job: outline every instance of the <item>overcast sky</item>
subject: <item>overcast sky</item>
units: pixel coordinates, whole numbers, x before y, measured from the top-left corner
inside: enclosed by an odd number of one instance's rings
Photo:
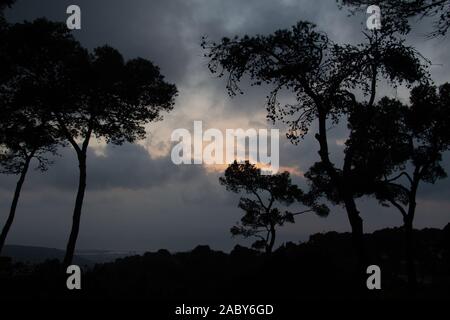
[[[163,248],[173,251],[188,250],[199,244],[209,244],[213,249],[230,250],[236,243],[247,243],[239,238],[231,239],[229,228],[243,215],[237,207],[239,196],[229,193],[218,182],[219,172],[213,168],[198,166],[175,166],[170,159],[170,134],[176,127],[192,130],[193,120],[202,120],[205,128],[271,128],[271,124],[266,122],[264,105],[267,89],[243,86],[246,95],[230,98],[226,93],[224,81],[210,74],[200,44],[202,36],[207,35],[211,40],[238,34],[267,34],[281,28],[288,28],[300,20],[308,20],[315,23],[336,42],[352,42],[361,38],[365,20],[364,16],[349,17],[346,11],[340,11],[334,1],[267,0],[163,0],[102,1],[18,0],[15,6],[7,12],[7,17],[12,23],[44,16],[55,21],[66,21],[66,8],[71,4],[80,5],[82,14],[82,29],[73,33],[89,49],[105,44],[115,47],[128,59],[140,56],[156,63],[169,81],[176,84],[180,92],[174,111],[164,116],[164,121],[148,126],[148,139],[135,145],[107,146],[101,142],[93,144],[88,154],[88,182],[77,249],[152,250]],[[7,243],[64,248],[69,234],[77,182],[77,165],[74,151],[66,147],[55,160],[55,164],[47,173],[31,172],[25,184],[14,224],[8,237]],[[416,227],[442,227],[450,221],[450,181],[445,179],[432,186],[424,186],[419,193]],[[329,230],[350,231],[346,215],[341,208],[333,207],[330,216],[324,219],[312,215],[298,217],[296,224],[281,228],[278,242],[307,240],[310,234]],[[439,84],[450,80],[450,51],[448,39],[427,40],[424,35],[428,26],[427,22],[418,25],[408,40],[435,64],[431,68],[433,79]],[[293,173],[295,181],[304,186],[302,175],[317,159],[317,145],[310,135],[298,146],[292,146],[282,133],[280,144],[280,163]],[[359,205],[368,232],[384,227],[401,226],[401,215],[394,209],[380,207],[371,199],[360,199]],[[0,220],[2,225],[6,219],[16,180],[15,176],[0,176]],[[345,123],[330,129],[330,150],[338,162],[343,150],[342,142],[346,137]],[[406,99],[406,92],[387,88],[381,93]],[[448,169],[450,161],[447,153],[444,160]]]

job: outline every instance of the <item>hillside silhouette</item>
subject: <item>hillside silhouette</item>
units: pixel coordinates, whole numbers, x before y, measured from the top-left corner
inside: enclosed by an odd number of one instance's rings
[[[62,260],[64,256],[64,251],[59,249],[42,247],[33,246],[11,245],[5,245],[3,255],[11,258],[13,263],[19,262],[27,264],[36,264],[44,262],[47,260],[57,259],[55,260]],[[79,256],[74,256],[74,263],[81,265],[95,265],[92,261]]]
[[[272,253],[268,254],[237,245],[229,254],[213,250],[208,246],[198,246],[190,252],[174,253],[164,250],[121,258],[109,263],[97,264],[92,268],[83,270],[82,291],[74,292],[64,290],[65,278],[55,277],[62,264],[57,260],[49,260],[41,264],[27,265],[3,258],[1,276],[2,298],[15,299],[32,298],[45,299],[49,298],[110,299],[148,299],[166,301],[184,301],[200,299],[207,301],[225,299],[270,299],[274,301],[297,299],[382,299],[429,298],[450,299],[450,223],[442,230],[430,228],[414,231],[417,242],[416,265],[418,277],[418,287],[415,294],[407,290],[407,277],[404,266],[405,262],[403,250],[403,230],[399,228],[384,229],[364,236],[371,255],[367,258],[371,263],[379,265],[382,271],[382,290],[359,292],[353,288],[358,287],[353,267],[355,258],[351,251],[352,243],[351,233],[332,232],[312,235],[307,242],[298,244],[286,243]]]

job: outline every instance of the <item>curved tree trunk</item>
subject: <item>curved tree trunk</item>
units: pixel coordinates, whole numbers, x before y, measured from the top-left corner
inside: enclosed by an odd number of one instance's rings
[[[366,262],[366,257],[365,255],[364,244],[363,221],[356,206],[355,202],[353,198],[345,199],[345,206],[348,218],[351,226],[352,232],[352,240],[356,255],[358,259],[358,263],[362,265]]]
[[[266,253],[272,253],[274,244],[275,243],[276,233],[274,225],[271,225],[270,232],[270,241],[266,248]]]
[[[0,237],[0,255],[3,248],[9,231],[12,225],[14,218],[21,191],[29,166],[30,162],[34,155],[34,151],[27,157],[21,172],[20,177],[16,185],[13,200],[10,208],[10,212],[6,222],[2,230]]]
[[[85,192],[86,184],[87,167],[86,166],[86,154],[87,153],[83,152],[78,153],[79,167],[79,183],[73,215],[73,219],[71,231],[67,246],[65,255],[63,263],[63,267],[66,268],[72,264],[77,239],[79,231],[83,201]]]
[[[357,259],[357,273],[362,284],[364,284],[366,263],[363,228],[363,221],[357,208],[354,197],[349,190],[348,183],[345,178],[339,175],[331,162],[329,158],[328,149],[326,122],[326,114],[319,114],[319,134],[315,135],[320,145],[319,155],[331,179],[334,186],[342,196],[344,202],[347,215],[351,226],[352,234],[352,242]],[[346,156],[343,173],[347,173],[351,167],[351,154],[347,155]]]

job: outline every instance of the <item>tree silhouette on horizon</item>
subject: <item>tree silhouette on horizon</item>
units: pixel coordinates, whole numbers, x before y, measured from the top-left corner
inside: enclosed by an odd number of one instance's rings
[[[51,101],[47,97],[61,93],[61,87],[55,88],[60,78],[52,78],[50,70],[54,69],[56,65],[67,58],[65,49],[70,42],[67,38],[67,32],[58,25],[44,19],[40,19],[33,22],[26,22],[6,26],[1,33],[0,57],[3,71],[0,77],[0,172],[4,174],[14,174],[19,176],[14,193],[8,217],[0,235],[0,253],[3,248],[9,231],[13,223],[22,187],[32,160],[36,159],[38,163],[37,170],[46,171],[51,163],[50,157],[56,154],[58,145],[63,145],[58,131],[53,125],[50,112],[41,107]],[[43,50],[43,44],[51,43],[60,49],[50,52]]]
[[[98,47],[91,53],[82,47],[63,23],[51,22],[45,19],[38,19],[32,22],[18,23],[7,27],[8,32],[1,34],[8,38],[1,45],[1,52],[12,53],[2,59],[7,72],[0,77],[7,85],[2,88],[5,98],[12,96],[10,104],[17,108],[17,115],[27,115],[29,130],[24,129],[21,136],[19,123],[13,123],[3,132],[16,137],[8,141],[6,134],[2,136],[1,142],[9,141],[11,151],[15,142],[23,145],[25,139],[34,143],[38,136],[37,128],[43,128],[52,133],[52,137],[63,144],[69,144],[74,150],[77,156],[79,167],[79,178],[71,229],[63,265],[68,266],[72,261],[78,235],[87,176],[87,152],[91,138],[103,139],[108,143],[119,145],[125,142],[132,142],[145,137],[147,123],[162,120],[162,112],[172,110],[177,90],[175,86],[166,82],[160,72],[158,67],[146,59],[138,58],[125,61],[118,51],[108,46]],[[8,100],[2,102],[2,112],[7,113],[6,107]],[[8,125],[14,120],[20,121],[19,116],[8,118]],[[12,88],[17,91],[12,94],[8,88]],[[6,130],[15,126],[16,131]],[[28,165],[20,167],[27,169]]]
[[[56,153],[56,146],[58,141],[52,134],[52,129],[44,122],[36,124],[29,116],[12,111],[3,109],[0,113],[0,152],[0,174],[11,174],[19,176],[14,192],[9,214],[0,235],[0,255],[4,246],[8,234],[13,223],[22,188],[32,160],[37,158],[38,162],[37,170],[46,171],[51,163],[48,156]],[[6,118],[8,123],[4,122]]]
[[[266,253],[271,253],[276,239],[276,227],[282,226],[286,223],[294,223],[297,215],[313,212],[323,217],[328,215],[329,209],[325,205],[317,203],[317,194],[311,193],[306,193],[291,182],[290,174],[287,172],[265,175],[262,174],[260,169],[247,161],[243,163],[239,163],[235,160],[225,171],[224,176],[219,179],[220,183],[225,186],[227,190],[236,193],[244,193],[253,197],[241,197],[239,203],[239,207],[246,212],[242,220],[230,229],[233,236],[242,236],[246,238],[257,238],[258,240],[253,243],[252,247],[256,249],[264,249]],[[286,207],[293,205],[295,202],[307,207],[307,209],[295,213],[280,209],[279,205]]]
[[[77,156],[79,167],[79,181],[73,216],[72,227],[67,245],[66,254],[63,262],[64,266],[70,265],[72,261],[78,236],[83,202],[87,181],[87,152],[90,141],[94,137],[98,139],[102,138],[108,143],[120,145],[126,142],[132,142],[145,137],[146,133],[145,125],[151,122],[162,120],[162,112],[172,110],[177,90],[175,86],[166,82],[160,73],[159,68],[149,61],[139,57],[125,62],[120,53],[112,47],[105,46],[94,49],[93,53],[88,56],[85,63],[86,69],[84,75],[80,79],[80,92],[74,92],[79,98],[74,104],[52,107],[52,113],[63,135],[73,148]]]

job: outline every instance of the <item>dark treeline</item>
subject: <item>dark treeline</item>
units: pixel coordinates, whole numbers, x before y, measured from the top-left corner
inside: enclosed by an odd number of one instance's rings
[[[237,245],[229,254],[212,250],[207,246],[199,246],[190,252],[172,254],[164,250],[119,259],[111,263],[98,264],[84,273],[80,292],[67,291],[62,283],[54,276],[60,267],[60,262],[54,259],[38,265],[10,264],[0,275],[2,282],[0,297],[16,298],[99,299],[148,299],[152,301],[218,301],[222,303],[226,301],[267,301],[272,303],[285,300],[292,301],[327,299],[367,299],[384,300],[412,298],[450,299],[450,224],[444,230],[434,229],[415,230],[417,269],[418,278],[422,284],[415,293],[408,290],[403,257],[403,231],[398,228],[381,230],[365,236],[369,262],[382,266],[382,290],[358,292],[353,271],[349,266],[356,261],[351,249],[352,245],[351,234],[332,232],[312,235],[308,242],[300,244],[286,243],[269,255]],[[15,273],[14,277],[8,276],[8,272]]]

